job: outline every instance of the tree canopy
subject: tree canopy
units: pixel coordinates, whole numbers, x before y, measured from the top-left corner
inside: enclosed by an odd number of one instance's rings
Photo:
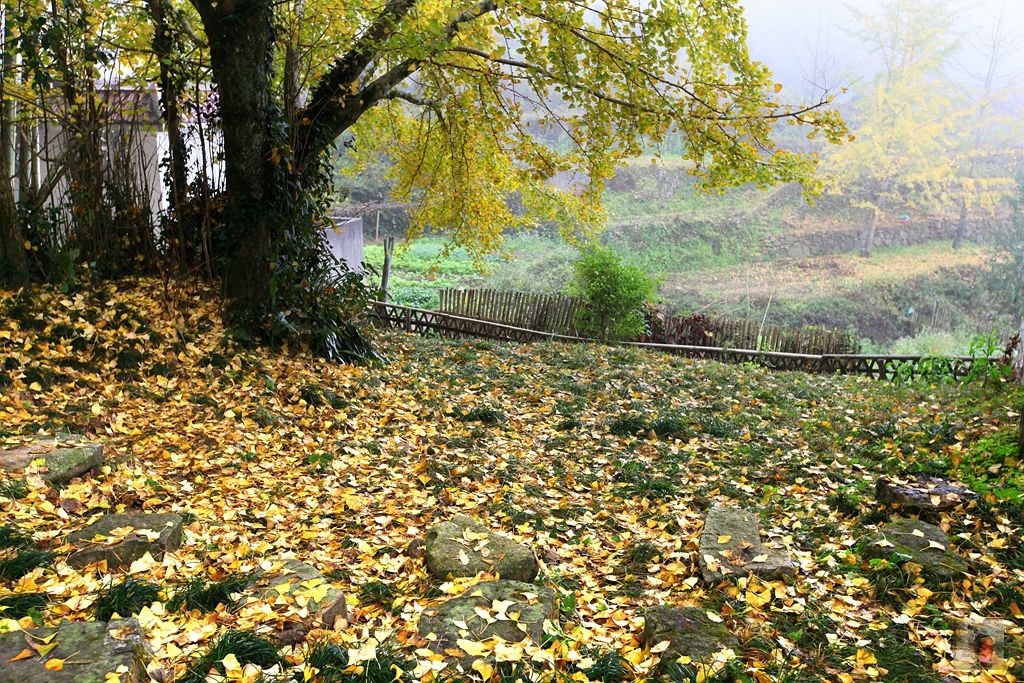
[[[814,192],[815,153],[782,149],[772,140],[776,123],[805,124],[809,136],[839,142],[846,131],[826,92],[812,102],[788,103],[767,67],[748,55],[745,23],[739,1],[617,1],[598,4],[536,0],[402,0],[342,2],[335,0],[190,0],[150,0],[142,7],[111,0],[75,0],[50,6],[23,0],[8,7],[5,49],[14,58],[4,71],[5,97],[18,103],[18,116],[52,114],[85,130],[104,86],[159,87],[162,118],[171,136],[172,229],[167,250],[187,265],[201,251],[208,271],[222,273],[226,293],[243,319],[267,319],[288,308],[287,286],[333,289],[304,275],[322,255],[318,223],[331,201],[327,154],[341,141],[361,165],[384,156],[391,160],[396,199],[415,204],[411,232],[437,228],[478,256],[495,249],[509,228],[555,222],[569,238],[592,234],[602,223],[600,199],[604,183],[624,160],[654,150],[672,135],[697,181],[710,189],[745,183],[801,182]],[[181,130],[204,116],[220,134],[226,181],[214,212],[187,206],[198,197],[207,204],[220,188],[198,191],[189,168],[205,167],[209,160],[191,158]],[[102,146],[86,136],[72,145],[81,189],[103,172],[83,161]],[[79,217],[96,215],[107,193],[92,192],[92,205],[79,207]],[[185,230],[182,225],[212,215],[218,220]],[[18,243],[15,231],[3,231],[6,243]],[[89,253],[107,253],[91,244]]]

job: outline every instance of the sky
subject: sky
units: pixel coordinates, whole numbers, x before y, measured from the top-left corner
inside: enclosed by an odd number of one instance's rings
[[[749,48],[754,58],[767,64],[786,88],[802,96],[810,95],[814,85],[825,85],[835,90],[841,86],[854,86],[859,78],[869,78],[878,68],[877,62],[860,47],[858,39],[846,31],[852,20],[848,0],[742,0],[749,25]],[[985,62],[981,51],[971,47],[982,33],[990,32],[1002,9],[1003,27],[1019,36],[1024,36],[1024,0],[951,0],[948,4],[957,20],[950,30],[959,37],[963,46],[950,66],[957,78],[964,71],[981,71]],[[1018,73],[1024,83],[1024,37],[1005,61],[1007,73]],[[886,0],[857,0],[856,7],[870,13],[880,8]],[[824,83],[819,75],[823,72],[828,76]]]

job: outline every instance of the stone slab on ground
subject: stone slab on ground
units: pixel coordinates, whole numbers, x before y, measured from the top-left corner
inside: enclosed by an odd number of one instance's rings
[[[901,519],[889,523],[882,527],[878,533],[868,536],[862,546],[862,554],[865,559],[878,559],[895,560],[899,565],[909,560],[922,567],[922,577],[935,584],[945,584],[955,581],[965,573],[966,567],[964,560],[951,549],[948,537],[939,527],[914,519]]]
[[[429,642],[427,647],[433,651],[451,656],[468,671],[476,657],[470,656],[456,657],[446,650],[459,650],[458,640],[463,639],[479,642],[498,637],[508,642],[520,642],[528,639],[540,647],[544,639],[544,620],[556,621],[558,613],[555,594],[552,589],[518,581],[499,580],[479,583],[460,596],[449,600],[434,608],[425,610],[419,619],[418,633]],[[492,619],[484,619],[478,610],[485,610]]]
[[[953,509],[976,498],[977,494],[966,486],[938,478],[903,479],[892,477],[880,477],[876,483],[875,498],[881,504],[897,504],[909,509],[923,511],[944,511]]]
[[[106,559],[108,571],[127,565],[149,553],[156,559],[162,558],[165,551],[173,551],[179,547],[183,530],[183,519],[181,515],[170,513],[139,513],[135,514],[107,514],[85,528],[68,535],[67,541],[78,548],[68,559],[68,564],[75,567],[82,567]],[[127,528],[134,530],[117,540],[115,530]]]
[[[764,546],[760,539],[760,526],[758,516],[754,513],[739,507],[716,505],[708,511],[699,543],[699,562],[703,580],[712,583],[727,577],[753,574],[763,578],[770,579],[793,575],[794,569],[788,553],[784,550]]]
[[[0,633],[0,680],[21,683],[108,683],[108,673],[119,673],[121,683],[136,683],[149,678],[145,675],[144,660],[146,652],[142,630],[135,618],[108,622],[63,622],[55,628],[30,629],[31,639],[22,631]],[[56,646],[42,658],[36,656],[11,662],[31,644],[42,645],[49,636],[54,636],[48,643]],[[45,662],[56,659],[66,660],[59,671],[46,669]]]
[[[16,447],[0,450],[0,470],[21,470],[29,467],[33,460],[40,459],[44,461],[40,474],[45,481],[55,486],[63,485],[93,469],[100,467],[104,463],[103,448],[101,444],[89,442],[83,437],[72,435],[39,439],[31,443]]]
[[[459,577],[472,577],[482,572],[495,572],[504,580],[531,582],[537,575],[539,568],[536,555],[530,548],[490,529],[468,516],[456,515],[446,522],[437,525],[428,530],[425,540],[425,559],[429,572],[438,578]]]
[[[313,566],[295,559],[264,562],[255,573],[255,579],[248,594],[244,599],[294,605],[299,611],[296,615],[303,621],[314,619],[327,628],[334,628],[338,619],[347,620],[348,616],[345,594],[334,586]]]
[[[647,609],[644,613],[645,622],[642,638],[643,644],[649,648],[665,641],[669,642],[668,648],[660,655],[663,662],[675,661],[682,657],[688,657],[693,664],[699,667],[712,665],[715,655],[726,650],[731,650],[736,654],[740,653],[739,640],[723,624],[713,621],[708,615],[706,610],[696,607],[674,607],[661,605]]]

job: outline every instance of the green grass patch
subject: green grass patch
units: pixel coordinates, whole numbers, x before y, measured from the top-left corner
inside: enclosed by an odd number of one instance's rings
[[[137,614],[144,608],[160,600],[161,586],[147,581],[128,578],[119,583],[111,585],[100,592],[94,604],[94,611],[96,619],[100,621],[109,621],[115,614],[125,617],[133,616]]]

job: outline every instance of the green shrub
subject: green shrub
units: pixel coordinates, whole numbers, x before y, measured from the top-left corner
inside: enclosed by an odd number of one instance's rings
[[[654,299],[656,283],[644,271],[635,265],[624,262],[612,249],[602,246],[591,246],[584,250],[575,265],[575,274],[569,290],[583,300],[585,304],[575,321],[580,330],[604,340],[634,339],[644,334],[647,328],[643,307]]]

